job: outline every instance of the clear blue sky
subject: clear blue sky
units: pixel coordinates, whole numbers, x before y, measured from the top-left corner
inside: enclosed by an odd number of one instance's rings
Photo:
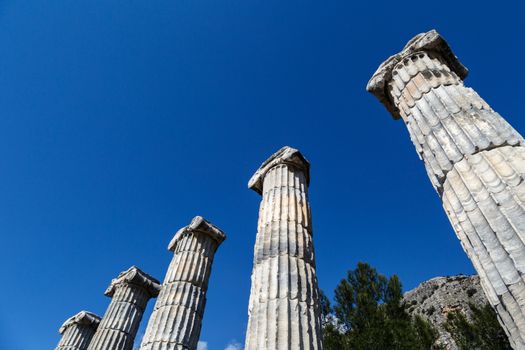
[[[83,309],[102,315],[109,301],[103,294],[112,277],[134,264],[162,280],[172,255],[165,249],[176,230],[200,214],[222,228],[229,236],[216,254],[201,337],[210,350],[223,350],[230,341],[244,342],[259,196],[246,188],[247,181],[262,161],[284,144],[299,148],[312,163],[311,200],[320,287],[331,296],[336,283],[359,261],[367,261],[386,274],[398,273],[406,290],[431,277],[474,272],[443,212],[402,122],[394,122],[381,104],[365,91],[365,84],[382,61],[399,50],[415,34],[435,28],[443,34],[472,75],[466,80],[520,132],[525,132],[523,113],[523,35],[524,4],[501,1],[468,5],[458,1],[368,1],[250,1],[138,0],[16,1],[0,1],[0,229],[2,240],[0,259],[3,287],[0,293],[0,348],[14,350],[53,349],[59,339],[58,327],[68,317]]]

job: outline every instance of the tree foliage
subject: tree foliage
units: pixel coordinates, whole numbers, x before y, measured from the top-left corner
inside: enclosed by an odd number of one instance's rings
[[[324,350],[431,350],[437,350],[443,348],[434,344],[439,334],[429,322],[418,316],[412,317],[408,314],[402,300],[402,284],[396,275],[389,278],[379,273],[367,263],[358,263],[356,269],[347,271],[347,276],[339,283],[334,292],[334,306],[332,307],[328,298],[321,291],[320,304],[323,317],[324,343]],[[469,304],[473,316],[469,319],[461,312],[449,313],[444,327],[452,336],[461,350],[512,350],[505,332],[498,322],[496,314],[490,305],[480,308]]]
[[[389,278],[379,273],[367,263],[358,263],[356,269],[348,271],[346,278],[341,281],[335,290],[335,304],[332,310],[328,300],[323,293],[321,305],[323,310],[324,328],[324,349],[329,350],[383,350],[387,349],[398,350],[430,350],[437,336],[437,332],[429,323],[420,318],[413,318],[406,312],[405,307],[402,303],[402,286],[399,278],[395,275]],[[332,313],[335,317],[329,318]]]
[[[445,328],[452,336],[461,350],[508,350],[512,349],[504,332],[499,323],[495,312],[489,304],[479,308],[472,304],[469,304],[472,311],[472,321],[468,320],[463,313],[457,311],[448,314]]]

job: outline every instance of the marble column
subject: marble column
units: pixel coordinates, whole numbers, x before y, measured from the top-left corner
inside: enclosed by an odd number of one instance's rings
[[[107,310],[87,350],[132,350],[135,337],[144,311],[149,300],[157,296],[160,290],[160,286],[159,281],[145,273],[133,265],[130,269],[119,274],[117,278],[112,280],[110,285],[105,292],[105,295],[112,298]]]
[[[321,323],[311,221],[311,214],[308,199],[309,173],[309,163],[298,150],[288,147],[283,147],[264,162],[249,181],[248,187],[262,195],[259,213],[258,229],[254,251],[254,261],[251,290],[248,313],[249,317],[245,346],[245,350],[281,350],[322,349]]]
[[[206,296],[213,260],[217,249],[226,237],[222,231],[200,216],[196,216],[189,225],[180,229],[169,244],[167,248],[175,254],[169,266],[158,298],[148,324],[140,349],[145,350],[195,350],[199,339],[206,300]]]
[[[86,311],[82,311],[66,320],[60,328],[59,331],[62,336],[55,350],[86,350],[100,322],[100,317],[92,313]]]
[[[446,213],[464,249],[480,276],[483,288],[490,302],[496,310],[501,323],[508,335],[513,347],[517,349],[525,349],[525,246],[525,150],[523,137],[515,130],[472,89],[464,86],[463,81],[468,72],[451,50],[447,43],[435,30],[415,36],[401,52],[391,57],[380,66],[368,84],[367,89],[379,99],[396,119],[402,119],[406,125],[419,157],[423,160],[428,176],[441,199]]]

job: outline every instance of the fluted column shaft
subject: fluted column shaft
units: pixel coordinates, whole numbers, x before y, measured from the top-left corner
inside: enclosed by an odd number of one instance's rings
[[[450,59],[444,56],[448,51],[417,49],[417,47],[404,55],[393,68],[391,78],[387,84],[390,99],[405,123],[418,153],[424,162],[429,178],[440,195],[447,215],[463,247],[481,278],[483,288],[490,302],[496,310],[502,325],[505,329],[514,348],[525,349],[525,285],[523,277],[525,270],[525,166],[525,150],[523,138],[473,90],[464,86],[462,80],[450,66]]]
[[[245,346],[245,350],[268,349],[322,349],[322,344],[317,282],[311,224],[310,209],[308,201],[308,186],[305,171],[290,163],[281,163],[268,170],[264,177],[262,189],[262,200],[260,205],[258,229],[254,251],[254,262],[251,292],[249,304],[249,319]]]
[[[68,319],[60,329],[62,336],[55,350],[86,350],[97,328],[100,321],[99,317],[93,314],[89,313],[83,311],[69,319]]]
[[[177,234],[170,246],[174,253],[173,258],[169,266],[160,292],[146,330],[140,350],[164,350],[185,349],[192,350],[196,349],[200,334],[206,302],[206,294],[215,252],[224,238],[223,236],[210,235],[204,228],[211,228],[210,224],[198,216],[191,225],[182,229]]]
[[[144,311],[148,301],[151,297],[145,289],[139,286],[132,284],[122,284],[116,288],[112,299],[95,335],[92,340],[88,350],[132,350],[134,341]]]
[[[66,329],[63,335],[56,348],[56,350],[86,350],[95,332],[95,330],[88,326],[76,325],[78,326],[73,326]]]

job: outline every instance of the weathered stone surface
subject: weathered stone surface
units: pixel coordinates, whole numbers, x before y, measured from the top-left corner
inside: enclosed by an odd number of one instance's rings
[[[117,278],[112,280],[111,284],[106,290],[105,295],[112,298],[107,310],[87,350],[132,350],[134,341],[145,308],[149,299],[157,296],[160,290],[160,286],[159,281],[145,273],[133,265],[131,268],[119,274]]]
[[[322,349],[321,325],[310,211],[308,200],[309,164],[298,150],[285,146],[265,161],[249,182],[248,186],[262,196],[259,214],[258,231],[254,251],[254,263],[249,308],[249,319],[245,346],[245,350],[272,349],[286,350],[291,349]]]
[[[420,157],[424,162],[429,178],[443,201],[443,206],[462,245],[477,271],[487,298],[496,310],[513,346],[518,349],[525,349],[525,284],[523,278],[525,271],[525,181],[525,150],[523,137],[515,130],[473,90],[464,86],[462,80],[468,72],[453,54],[448,45],[435,30],[418,35],[410,41],[401,53],[393,56],[381,65],[370,81],[367,87],[387,108],[397,120],[400,116],[407,126],[412,141]]]
[[[60,328],[59,331],[62,336],[55,350],[86,350],[100,322],[100,317],[88,311],[82,311],[66,320]]]
[[[140,349],[145,350],[193,350],[197,348],[206,301],[206,294],[213,261],[216,250],[226,237],[222,231],[200,216],[196,216],[189,225],[182,228],[177,232],[167,248],[175,253],[170,264],[160,293],[149,321]]]
[[[443,60],[445,65],[461,79],[464,79],[468,74],[467,68],[462,65],[458,58],[454,55],[446,41],[434,30],[424,33],[420,33],[410,40],[405,46],[401,52],[390,57],[384,62],[380,66],[374,74],[367,86],[367,90],[375,95],[385,106],[395,119],[400,119],[398,106],[391,101],[390,97],[388,84],[392,81],[394,69],[398,64],[416,52],[436,52]]]
[[[459,275],[461,276],[437,277],[422,283],[414,289],[405,293],[403,300],[408,308],[408,312],[412,315],[418,315],[430,322],[439,332],[439,336],[436,343],[448,350],[457,350],[459,349],[452,337],[444,328],[444,324],[447,320],[447,315],[451,312],[460,312],[465,315],[471,321],[472,315],[471,304],[480,309],[489,303],[483,291],[480,282],[479,275],[469,276]]]
[[[288,164],[297,168],[303,171],[306,178],[306,185],[309,186],[309,173],[310,164],[302,155],[298,150],[290,147],[283,147],[264,161],[260,167],[251,178],[248,183],[248,187],[262,195],[264,179],[268,171],[275,166],[281,164]]]

